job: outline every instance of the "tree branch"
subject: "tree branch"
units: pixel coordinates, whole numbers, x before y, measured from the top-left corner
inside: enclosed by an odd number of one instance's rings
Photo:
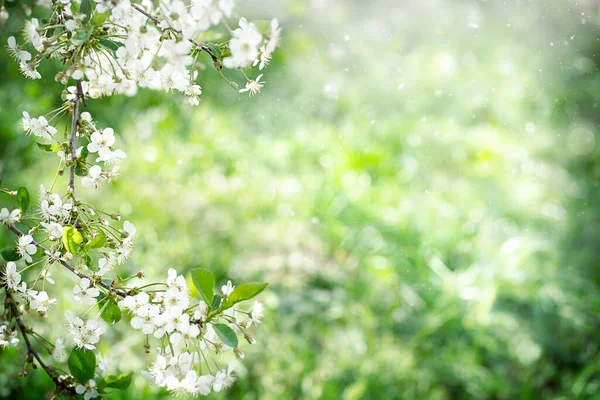
[[[27,333],[27,329],[22,321],[15,301],[9,291],[8,287],[6,287],[6,304],[8,304],[16,321],[18,328],[26,344],[29,353],[36,359],[38,363],[55,384],[58,387],[75,394],[74,388],[60,379],[59,375],[54,372],[51,368],[42,361],[41,357],[32,344]]]
[[[215,65],[220,65],[220,60],[216,56],[211,49],[202,42],[198,42],[192,39],[186,39],[191,43],[196,46],[210,55]],[[132,8],[133,8],[145,16],[152,21],[155,25],[161,29],[164,29],[160,26],[161,22],[158,17],[152,15],[136,4],[131,3]],[[167,28],[179,34],[182,34],[182,31],[171,27]]]
[[[81,80],[76,80],[76,92],[74,101],[74,105],[72,119],[72,126],[70,139],[71,153],[71,160],[73,164],[70,169],[69,189],[71,193],[73,200],[75,200],[75,174],[77,154],[76,143],[77,126],[79,118],[79,106],[81,100],[85,101],[81,84]]]
[[[117,295],[124,298],[129,294],[122,290],[107,284],[100,280],[96,284]],[[92,280],[90,277],[80,272],[71,265],[65,260],[59,259],[58,262],[73,273],[80,278],[86,278]],[[16,227],[12,225],[6,225],[10,230],[19,236],[24,236],[24,233]],[[34,240],[32,243],[43,250],[48,254],[49,250],[46,247]]]

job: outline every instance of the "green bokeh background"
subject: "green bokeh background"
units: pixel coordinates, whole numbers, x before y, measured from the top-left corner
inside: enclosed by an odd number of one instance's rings
[[[81,188],[78,195],[106,211],[117,211],[137,226],[139,236],[132,260],[118,272],[127,275],[143,269],[150,278],[164,277],[171,266],[182,273],[199,266],[212,269],[219,282],[270,281],[260,300],[265,304],[265,325],[254,332],[259,344],[245,347],[247,358],[236,368],[240,380],[227,392],[208,397],[240,399],[600,399],[600,187],[599,105],[600,83],[600,14],[596,1],[378,1],[251,1],[240,5],[240,14],[260,18],[278,17],[283,27],[283,41],[264,77],[267,83],[261,95],[250,99],[229,88],[210,67],[199,79],[204,91],[200,107],[190,108],[180,96],[143,91],[135,98],[118,97],[89,102],[88,109],[102,125],[114,127],[118,145],[128,153],[118,182],[98,192]],[[27,81],[3,52],[0,56],[0,178],[7,187],[27,186],[34,193],[41,182],[49,187],[58,161],[55,155],[40,152],[18,126],[22,110],[38,116],[58,106],[61,87],[52,81],[52,65],[46,64],[43,81]],[[18,379],[25,355],[11,349],[0,351],[0,398],[49,398],[52,383],[38,370]],[[109,359],[111,372],[138,370],[144,365],[143,338],[123,321],[103,338],[99,351]],[[29,322],[53,339],[64,334],[62,311],[75,307],[69,299],[75,279],[55,266],[52,271],[57,284],[47,290],[61,301],[45,322]],[[159,399],[170,397],[166,391],[151,388],[137,372],[134,386],[112,398]],[[0,243],[5,248],[16,238],[1,230]],[[0,39],[3,44],[11,32],[4,26]],[[6,195],[0,205],[14,206]]]

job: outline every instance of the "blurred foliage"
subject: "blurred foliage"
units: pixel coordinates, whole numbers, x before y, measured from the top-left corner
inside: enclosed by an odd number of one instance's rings
[[[238,368],[239,382],[222,398],[257,399],[301,398],[306,399],[600,399],[600,268],[600,164],[598,94],[600,90],[600,15],[594,2],[463,1],[320,1],[262,1],[248,12],[279,17],[285,30],[283,45],[267,72],[264,93],[250,100],[230,89],[210,67],[201,78],[205,98],[195,110],[175,96],[144,92],[135,97],[90,102],[89,109],[102,125],[114,127],[128,154],[120,181],[98,193],[87,191],[85,197],[108,211],[117,210],[138,227],[139,239],[134,255],[122,274],[145,270],[150,277],[163,276],[171,266],[182,272],[201,265],[212,270],[219,280],[263,280],[271,283],[262,298],[266,306],[265,326],[256,331],[257,341]],[[59,102],[50,74],[41,82],[24,81],[13,63],[1,62],[0,178],[10,187],[51,182],[56,162],[52,155],[40,155],[17,126],[22,109],[41,114]],[[24,356],[11,350],[0,353],[0,397],[39,399],[52,385],[38,371],[18,380]],[[100,351],[118,362],[113,371],[140,368],[143,338],[122,325],[110,331]],[[62,311],[73,306],[65,300],[40,327],[53,338],[64,333]],[[167,393],[147,387],[139,375],[124,399],[167,398]],[[75,280],[57,268],[53,296],[67,298]],[[2,231],[3,245],[15,239]]]

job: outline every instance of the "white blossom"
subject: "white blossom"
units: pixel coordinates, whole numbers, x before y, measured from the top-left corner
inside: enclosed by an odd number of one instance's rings
[[[61,362],[65,361],[67,358],[67,353],[63,338],[57,338],[54,347],[52,351],[52,356],[56,361]]]
[[[7,263],[5,270],[5,281],[8,288],[11,289],[16,290],[18,286],[21,281],[21,275],[17,272],[17,268],[14,262],[11,261]]]
[[[84,400],[88,400],[99,397],[99,393],[96,389],[96,384],[94,380],[90,380],[84,385],[80,383],[75,386],[75,389],[78,394],[83,395]]]
[[[31,299],[30,303],[30,307],[35,310],[42,314],[47,312],[51,306],[57,302],[57,300],[48,296],[47,292],[41,291]]]
[[[36,246],[33,242],[33,237],[30,235],[24,235],[20,236],[17,242],[17,251],[26,262],[31,263],[32,259],[31,255],[35,254],[37,250]]]
[[[240,93],[247,92],[249,92],[250,97],[254,96],[254,95],[258,94],[264,85],[264,82],[260,81],[261,77],[262,79],[263,74],[260,74],[255,80],[251,80],[247,82],[245,88],[239,90]]]
[[[0,325],[0,349],[10,346],[15,346],[19,343],[19,339],[16,337],[17,333],[16,329],[9,329],[6,322]]]
[[[21,210],[19,209],[15,209],[9,213],[8,209],[3,207],[0,211],[0,223],[2,223],[8,226],[11,226],[18,222],[20,222],[22,217]]]
[[[86,304],[92,305],[97,301],[94,299],[100,295],[100,291],[96,288],[90,286],[90,280],[87,278],[82,278],[79,284],[75,285],[73,289],[74,296],[73,298],[77,301]]]

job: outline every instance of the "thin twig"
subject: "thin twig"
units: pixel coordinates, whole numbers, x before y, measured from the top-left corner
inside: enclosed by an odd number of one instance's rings
[[[18,327],[22,335],[27,346],[28,350],[36,359],[40,365],[53,381],[58,384],[59,382],[58,378],[54,372],[46,365],[44,363],[39,355],[32,345],[27,334],[27,330],[25,326],[20,318],[18,310],[15,304],[14,300],[10,294],[7,286],[6,291],[7,302],[11,309],[15,319]]]
[[[50,377],[57,387],[67,390],[74,394],[75,394],[73,387],[62,381],[59,376],[47,365],[42,361],[41,357],[32,344],[29,338],[26,327],[22,321],[16,304],[14,299],[10,293],[8,287],[6,287],[6,302],[9,306],[16,321],[19,330],[25,342],[29,353],[36,359],[38,363],[46,373]]]
[[[198,47],[209,54],[216,65],[221,65],[219,60],[210,48],[203,43],[202,42],[198,42],[192,39],[188,39],[189,42]],[[131,2],[132,9],[133,8],[145,16],[153,22],[159,28],[164,29],[160,26],[161,22],[158,17],[152,15],[136,4]],[[171,27],[167,28],[179,34],[182,34],[182,31]]]
[[[123,298],[127,296],[127,292],[124,291],[107,284],[100,280],[96,284],[117,295]],[[80,278],[86,278],[91,280],[90,277],[80,272],[71,265],[65,260],[59,259],[58,262],[68,269]],[[19,236],[23,236],[25,234],[16,227],[12,225],[6,225],[9,229]],[[33,240],[33,244],[45,251],[43,252],[49,253],[49,250],[44,246],[37,242],[38,241]]]

